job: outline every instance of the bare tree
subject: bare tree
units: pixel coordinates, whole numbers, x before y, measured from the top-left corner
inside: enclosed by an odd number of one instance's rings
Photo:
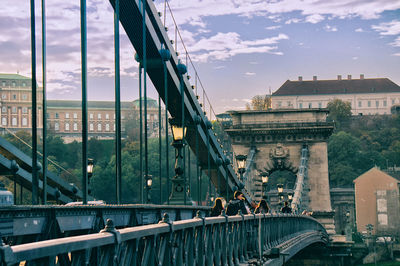
[[[252,98],[251,102],[246,104],[246,110],[267,110],[271,108],[271,97],[268,95],[257,95]]]

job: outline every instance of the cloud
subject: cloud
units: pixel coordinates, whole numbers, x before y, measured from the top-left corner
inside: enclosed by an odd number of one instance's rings
[[[396,54],[392,54],[392,56],[400,56],[400,53],[394,53]]]
[[[381,36],[382,35],[396,35],[400,34],[400,20],[393,20],[390,22],[384,22],[377,25],[373,25],[370,27],[374,30],[379,32]]]
[[[268,53],[278,55],[282,55],[282,52],[277,51],[278,47],[276,45],[279,41],[289,39],[289,37],[285,34],[279,34],[273,37],[255,40],[242,40],[237,32],[229,32],[227,33],[218,33],[215,35],[208,38],[202,38],[196,42],[187,44],[189,52],[192,54],[192,58],[197,61],[206,62],[210,60],[225,60],[239,54],[264,53]]]
[[[290,19],[285,22],[285,24],[287,24],[298,23],[302,21],[303,20],[296,18],[292,18],[294,19]]]
[[[265,27],[265,29],[270,30],[275,30],[281,28],[281,26],[280,25],[277,25],[273,26]]]
[[[396,47],[400,47],[400,36],[398,37],[393,41],[395,42],[390,43],[390,45]]]
[[[324,28],[325,31],[330,32],[334,32],[338,31],[337,27],[335,26],[326,25]]]
[[[252,72],[246,72],[245,75],[248,76],[253,76],[257,74],[253,72]]]
[[[354,60],[358,60],[358,57],[355,56],[351,58]]]
[[[320,22],[324,20],[324,16],[323,16],[319,14],[312,14],[314,15],[310,15],[306,17],[305,21],[310,23],[315,24]]]
[[[226,66],[219,65],[221,66],[216,66],[212,68],[215,69],[217,70],[226,68]]]
[[[356,30],[355,28],[355,32],[363,32],[365,31],[361,28],[357,28]]]
[[[287,24],[296,23],[308,19],[310,23],[316,23],[321,21],[323,17],[344,19],[358,17],[362,19],[374,19],[379,18],[384,11],[400,9],[400,2],[397,0],[373,1],[345,0],[336,1],[296,0],[279,0],[271,1],[249,0],[236,1],[228,0],[204,0],[200,1],[196,0],[170,0],[169,3],[179,24],[185,24],[194,21],[201,21],[206,17],[212,17],[226,15],[234,15],[247,17],[262,16],[278,22],[282,19],[282,15],[294,12],[300,13],[305,18],[290,19],[286,21]],[[159,1],[158,6],[158,10],[163,10],[164,1]]]

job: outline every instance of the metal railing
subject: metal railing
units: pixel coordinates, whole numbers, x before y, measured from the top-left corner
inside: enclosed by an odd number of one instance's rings
[[[160,223],[153,225],[140,226],[116,230],[112,220],[108,220],[105,229],[96,234],[64,238],[14,246],[3,245],[0,249],[0,260],[3,265],[14,265],[24,261],[30,265],[171,265],[237,265],[241,262],[255,259],[262,263],[270,259],[268,255],[273,247],[285,252],[288,259],[300,250],[315,242],[328,243],[328,236],[323,226],[316,220],[310,217],[294,215],[275,215],[255,214],[249,215],[223,216],[204,218],[199,216],[190,220],[170,222],[167,214]],[[277,259],[281,259],[278,254]]]

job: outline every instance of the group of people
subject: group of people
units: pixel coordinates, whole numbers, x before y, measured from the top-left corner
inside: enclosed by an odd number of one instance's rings
[[[265,213],[269,213],[269,207],[266,200],[262,199],[257,206],[255,203],[250,206],[247,205],[243,193],[239,191],[235,191],[233,199],[228,202],[226,209],[224,208],[222,198],[217,198],[214,203],[214,205],[211,210],[210,216],[217,216],[221,215],[223,210],[225,209],[226,215],[230,216],[233,215],[237,215],[241,210],[241,214],[248,214],[254,211],[253,214]],[[292,210],[287,201],[286,201],[280,211],[283,213],[292,213]]]

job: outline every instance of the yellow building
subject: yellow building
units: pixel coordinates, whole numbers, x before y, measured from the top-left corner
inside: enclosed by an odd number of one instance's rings
[[[30,132],[32,128],[32,98],[31,79],[18,74],[0,74],[0,94],[1,98],[0,105],[1,128],[14,132],[21,130],[26,130]],[[73,100],[47,100],[47,125],[48,131],[61,136],[67,141],[80,139],[82,127],[82,118],[81,101]],[[105,138],[115,138],[115,103],[111,101],[88,101],[88,133],[89,137]],[[125,134],[125,123],[129,119],[139,119],[139,99],[132,102],[121,102],[121,127],[123,138]],[[153,99],[147,98],[148,136],[158,136],[158,103]],[[42,88],[38,87],[37,92],[37,107],[38,129],[42,129],[43,124],[42,117]],[[165,122],[162,122],[161,130],[163,130]],[[162,115],[162,121],[164,120],[164,115]],[[37,133],[41,134],[41,130]]]

